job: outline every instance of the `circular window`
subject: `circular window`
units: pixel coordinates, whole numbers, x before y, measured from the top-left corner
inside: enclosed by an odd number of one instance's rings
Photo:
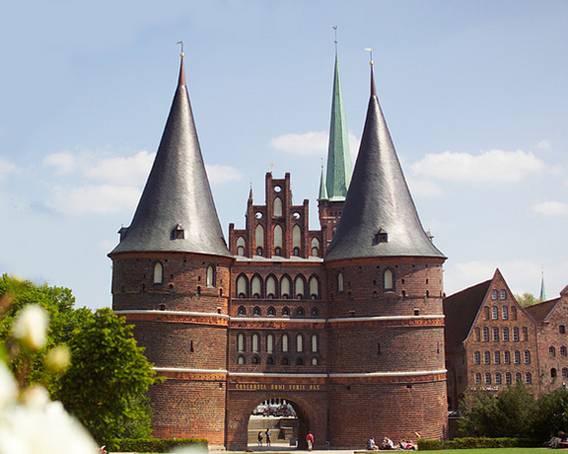
[[[262,219],[263,215],[262,212],[256,212],[255,217],[257,219]]]
[[[274,189],[274,191],[278,193],[281,192],[282,188],[279,186],[275,186]]]
[[[292,216],[293,218],[293,219],[297,220],[300,219],[301,215],[299,212],[294,212]]]

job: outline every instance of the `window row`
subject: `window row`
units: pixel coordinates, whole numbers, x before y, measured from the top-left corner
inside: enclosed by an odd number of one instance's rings
[[[277,312],[274,306],[269,306],[266,310],[266,316],[271,317],[277,317]],[[302,307],[297,307],[294,311],[294,315],[298,317],[305,317],[306,315],[305,309]],[[281,317],[291,317],[291,309],[286,306],[281,309]],[[263,315],[261,307],[255,306],[252,310],[252,316],[259,317]],[[247,316],[247,310],[245,306],[239,306],[237,310],[237,316]],[[313,307],[310,311],[310,316],[315,317],[319,317],[319,308]]]
[[[502,306],[484,306],[484,319],[487,320],[510,320],[508,319],[516,320],[518,315],[517,306],[511,306],[509,311],[509,306],[506,305]]]
[[[237,336],[237,352],[242,353],[248,351],[255,353],[265,352],[271,355],[275,350],[276,346],[275,342],[277,337],[273,334],[267,334],[261,339],[260,334],[256,333],[248,336],[240,332]],[[298,334],[294,337],[294,346],[292,346],[292,339],[286,332],[280,336],[278,348],[280,352],[286,353],[293,350],[298,353],[304,352],[305,348],[305,339],[309,340],[309,351],[316,354],[319,350],[319,340],[318,335],[314,334],[310,335]]]
[[[561,346],[559,350],[560,356],[565,357],[567,357],[568,355],[568,350],[566,346]],[[553,346],[549,346],[549,350],[548,348],[550,358],[551,357],[556,357],[556,348]]]
[[[489,351],[485,351],[483,354],[483,363],[487,365],[492,363],[497,365],[502,363],[505,364],[511,364],[511,351],[505,351],[503,352],[499,351],[494,351],[493,354]],[[473,355],[473,361],[475,365],[480,365],[482,361],[482,355],[480,351],[475,351]],[[513,364],[521,364],[521,351],[513,351]],[[524,351],[523,360],[524,364],[531,364],[531,353],[528,349]]]
[[[506,372],[504,373],[498,372],[494,374],[494,376],[490,373],[484,373],[483,378],[481,373],[475,373],[474,377],[475,381],[475,384],[479,385],[482,384],[482,378],[485,385],[489,385],[493,384],[493,379],[495,385],[503,385],[501,384],[512,385],[513,383],[513,376],[511,372]],[[528,384],[532,384],[532,375],[529,371],[524,374],[524,383]],[[519,372],[515,372],[515,383],[523,383],[523,375]]]
[[[564,367],[561,371],[563,380],[564,379],[568,379],[568,368]],[[557,378],[557,369],[555,368],[551,368],[550,371],[550,377],[553,379]]]
[[[256,248],[254,252],[258,256],[270,255],[281,256],[283,250],[285,237],[283,227],[277,224],[273,227],[273,233],[272,237],[273,243],[270,254],[265,254],[265,229],[261,224],[257,224],[255,228],[255,242]],[[302,234],[301,227],[297,224],[292,227],[292,254],[295,256],[300,256],[302,247]],[[310,241],[310,255],[317,257],[320,255],[320,242],[318,238],[313,237]],[[238,256],[245,256],[246,240],[242,237],[238,237],[236,242],[237,252]]]
[[[206,269],[206,274],[205,279],[207,287],[216,287],[217,283],[217,271],[215,265],[209,265]],[[153,268],[153,284],[163,284],[164,280],[164,265],[160,262],[155,262]]]
[[[257,365],[261,364],[261,359],[259,355],[253,355],[250,360],[250,364]],[[243,355],[238,355],[237,360],[237,364],[242,365],[247,364],[247,358]],[[282,357],[279,364],[287,366],[293,364],[288,357]],[[298,356],[293,363],[294,365],[299,366],[304,366],[304,358]],[[275,365],[276,363],[274,357],[268,356],[266,359],[266,365]],[[319,365],[319,359],[316,357],[312,357],[309,363],[313,366]]]
[[[394,290],[395,278],[393,270],[387,267],[382,274],[382,278],[383,290],[388,291]],[[344,292],[344,277],[342,272],[338,272],[336,278],[336,288],[338,293]]]
[[[507,291],[504,289],[499,289],[501,290],[495,289],[493,289],[491,293],[491,299],[495,301],[496,300],[506,300],[507,296]]]
[[[238,298],[263,298],[272,299],[274,298],[287,299],[293,298],[302,299],[308,296],[313,299],[318,299],[320,296],[320,283],[318,278],[314,275],[307,280],[301,275],[296,276],[292,286],[292,281],[290,277],[286,275],[282,276],[279,281],[274,275],[269,275],[264,282],[260,275],[255,274],[250,281],[246,275],[242,274],[238,276],[236,283],[236,294]]]
[[[511,339],[511,331],[509,327],[500,328],[496,327],[492,328],[486,327],[481,328],[477,327],[475,329],[475,340],[486,342],[492,341],[497,342],[503,341],[508,343]],[[513,342],[519,342],[521,330],[519,327],[512,327],[512,338]],[[522,327],[522,333],[523,341],[528,341],[529,335],[528,327]]]

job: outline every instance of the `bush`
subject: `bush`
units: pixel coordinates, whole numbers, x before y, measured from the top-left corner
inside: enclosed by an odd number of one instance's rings
[[[563,387],[544,395],[537,401],[538,407],[534,420],[534,436],[543,440],[548,440],[551,436],[555,435],[560,431],[565,431],[568,426],[568,390]]]
[[[167,452],[177,447],[185,447],[190,446],[196,448],[200,451],[207,453],[208,449],[208,443],[206,439],[181,438],[177,439],[164,439],[150,438],[132,439],[125,438],[121,439],[112,439],[106,446],[108,451],[123,452]]]
[[[538,442],[534,440],[525,438],[506,438],[470,437],[466,437],[462,438],[457,438],[449,440],[440,440],[422,439],[418,440],[418,446],[419,450],[426,450],[463,449],[496,448],[527,447],[539,446]]]

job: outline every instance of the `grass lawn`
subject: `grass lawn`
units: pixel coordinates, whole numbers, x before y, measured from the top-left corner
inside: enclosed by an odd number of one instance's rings
[[[455,449],[447,450],[425,451],[421,452],[432,454],[484,454],[539,454],[547,452],[551,453],[558,452],[567,452],[564,450],[552,450],[549,448],[484,448],[480,449]]]

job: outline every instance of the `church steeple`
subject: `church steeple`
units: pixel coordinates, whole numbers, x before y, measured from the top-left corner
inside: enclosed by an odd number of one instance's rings
[[[337,50],[336,46],[335,57],[333,91],[327,161],[326,187],[328,198],[332,201],[344,201],[351,180],[352,166],[351,158],[349,149],[348,130],[346,122],[340,83]]]
[[[201,152],[185,79],[183,48],[180,57],[180,67],[177,87],[159,147],[149,176],[131,224],[122,234],[120,243],[111,253],[147,251],[158,252],[189,252],[225,256],[230,256],[223,235],[214,203]]]
[[[371,59],[371,93],[360,147],[342,216],[335,236],[326,255],[326,260],[364,257],[401,256],[445,257],[442,253],[434,246],[422,226],[400,165],[376,92],[374,81],[373,64]]]

